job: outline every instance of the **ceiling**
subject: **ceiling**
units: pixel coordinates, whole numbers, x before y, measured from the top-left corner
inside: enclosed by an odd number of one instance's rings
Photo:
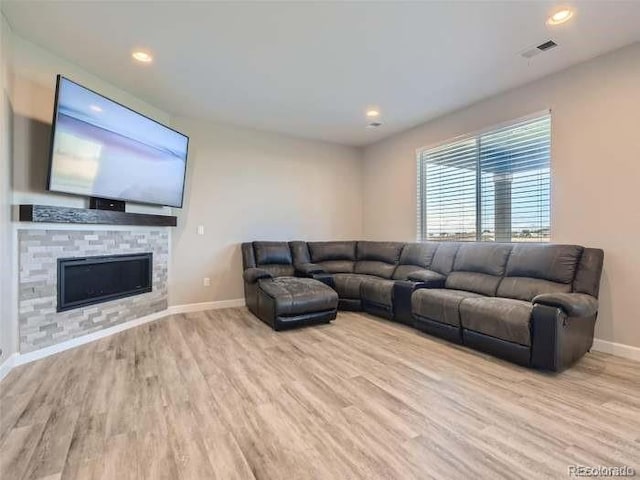
[[[522,84],[600,54],[640,40],[640,1],[573,1],[576,13],[569,23],[555,27],[545,25],[546,17],[559,5],[554,2],[492,1],[394,2],[243,2],[129,1],[125,2],[31,1],[3,1],[3,11],[15,32],[171,114],[228,123],[350,145],[365,145],[491,95]],[[518,54],[551,38],[561,46],[527,61]],[[129,56],[134,47],[146,47],[155,55],[151,66],[136,65]],[[383,127],[368,129],[364,113],[369,104],[381,107]]]

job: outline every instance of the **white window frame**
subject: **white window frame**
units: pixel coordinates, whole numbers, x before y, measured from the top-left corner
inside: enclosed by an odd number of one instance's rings
[[[549,198],[550,204],[549,208],[550,232],[549,240],[541,240],[540,243],[546,243],[551,241],[553,218],[552,198],[553,194],[553,119],[551,107],[549,108],[514,119],[506,121],[468,133],[463,134],[419,148],[415,151],[416,159],[416,236],[417,242],[423,242],[428,241],[425,222],[423,220],[425,194],[422,176],[422,159],[423,153],[451,143],[455,143],[473,139],[491,132],[547,115],[549,116],[551,125],[550,144],[550,187]],[[476,216],[476,225],[480,220],[480,215],[477,211]],[[479,188],[476,194],[480,195]],[[476,239],[476,243],[482,241]]]

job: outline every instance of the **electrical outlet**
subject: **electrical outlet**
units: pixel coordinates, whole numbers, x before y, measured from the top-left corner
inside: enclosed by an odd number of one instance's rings
[[[204,225],[199,225],[197,228],[197,234],[200,235],[204,235],[205,232]]]
[[[210,279],[209,277],[205,277],[204,279],[203,277],[203,286],[207,287],[210,286]]]

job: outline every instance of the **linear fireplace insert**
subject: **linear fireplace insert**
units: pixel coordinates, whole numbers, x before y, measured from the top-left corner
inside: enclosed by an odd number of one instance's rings
[[[144,293],[152,292],[152,277],[153,253],[148,253],[136,254],[58,259],[57,311],[59,312]]]

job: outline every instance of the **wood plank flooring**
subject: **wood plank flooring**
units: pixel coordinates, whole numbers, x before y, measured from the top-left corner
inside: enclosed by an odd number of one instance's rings
[[[603,354],[589,354],[575,367],[559,375],[531,371],[425,335],[412,329],[362,314],[341,313],[332,325],[275,333],[242,308],[172,316],[16,369],[0,384],[0,479],[340,479],[567,478],[568,465],[628,465],[640,472],[640,364]]]

